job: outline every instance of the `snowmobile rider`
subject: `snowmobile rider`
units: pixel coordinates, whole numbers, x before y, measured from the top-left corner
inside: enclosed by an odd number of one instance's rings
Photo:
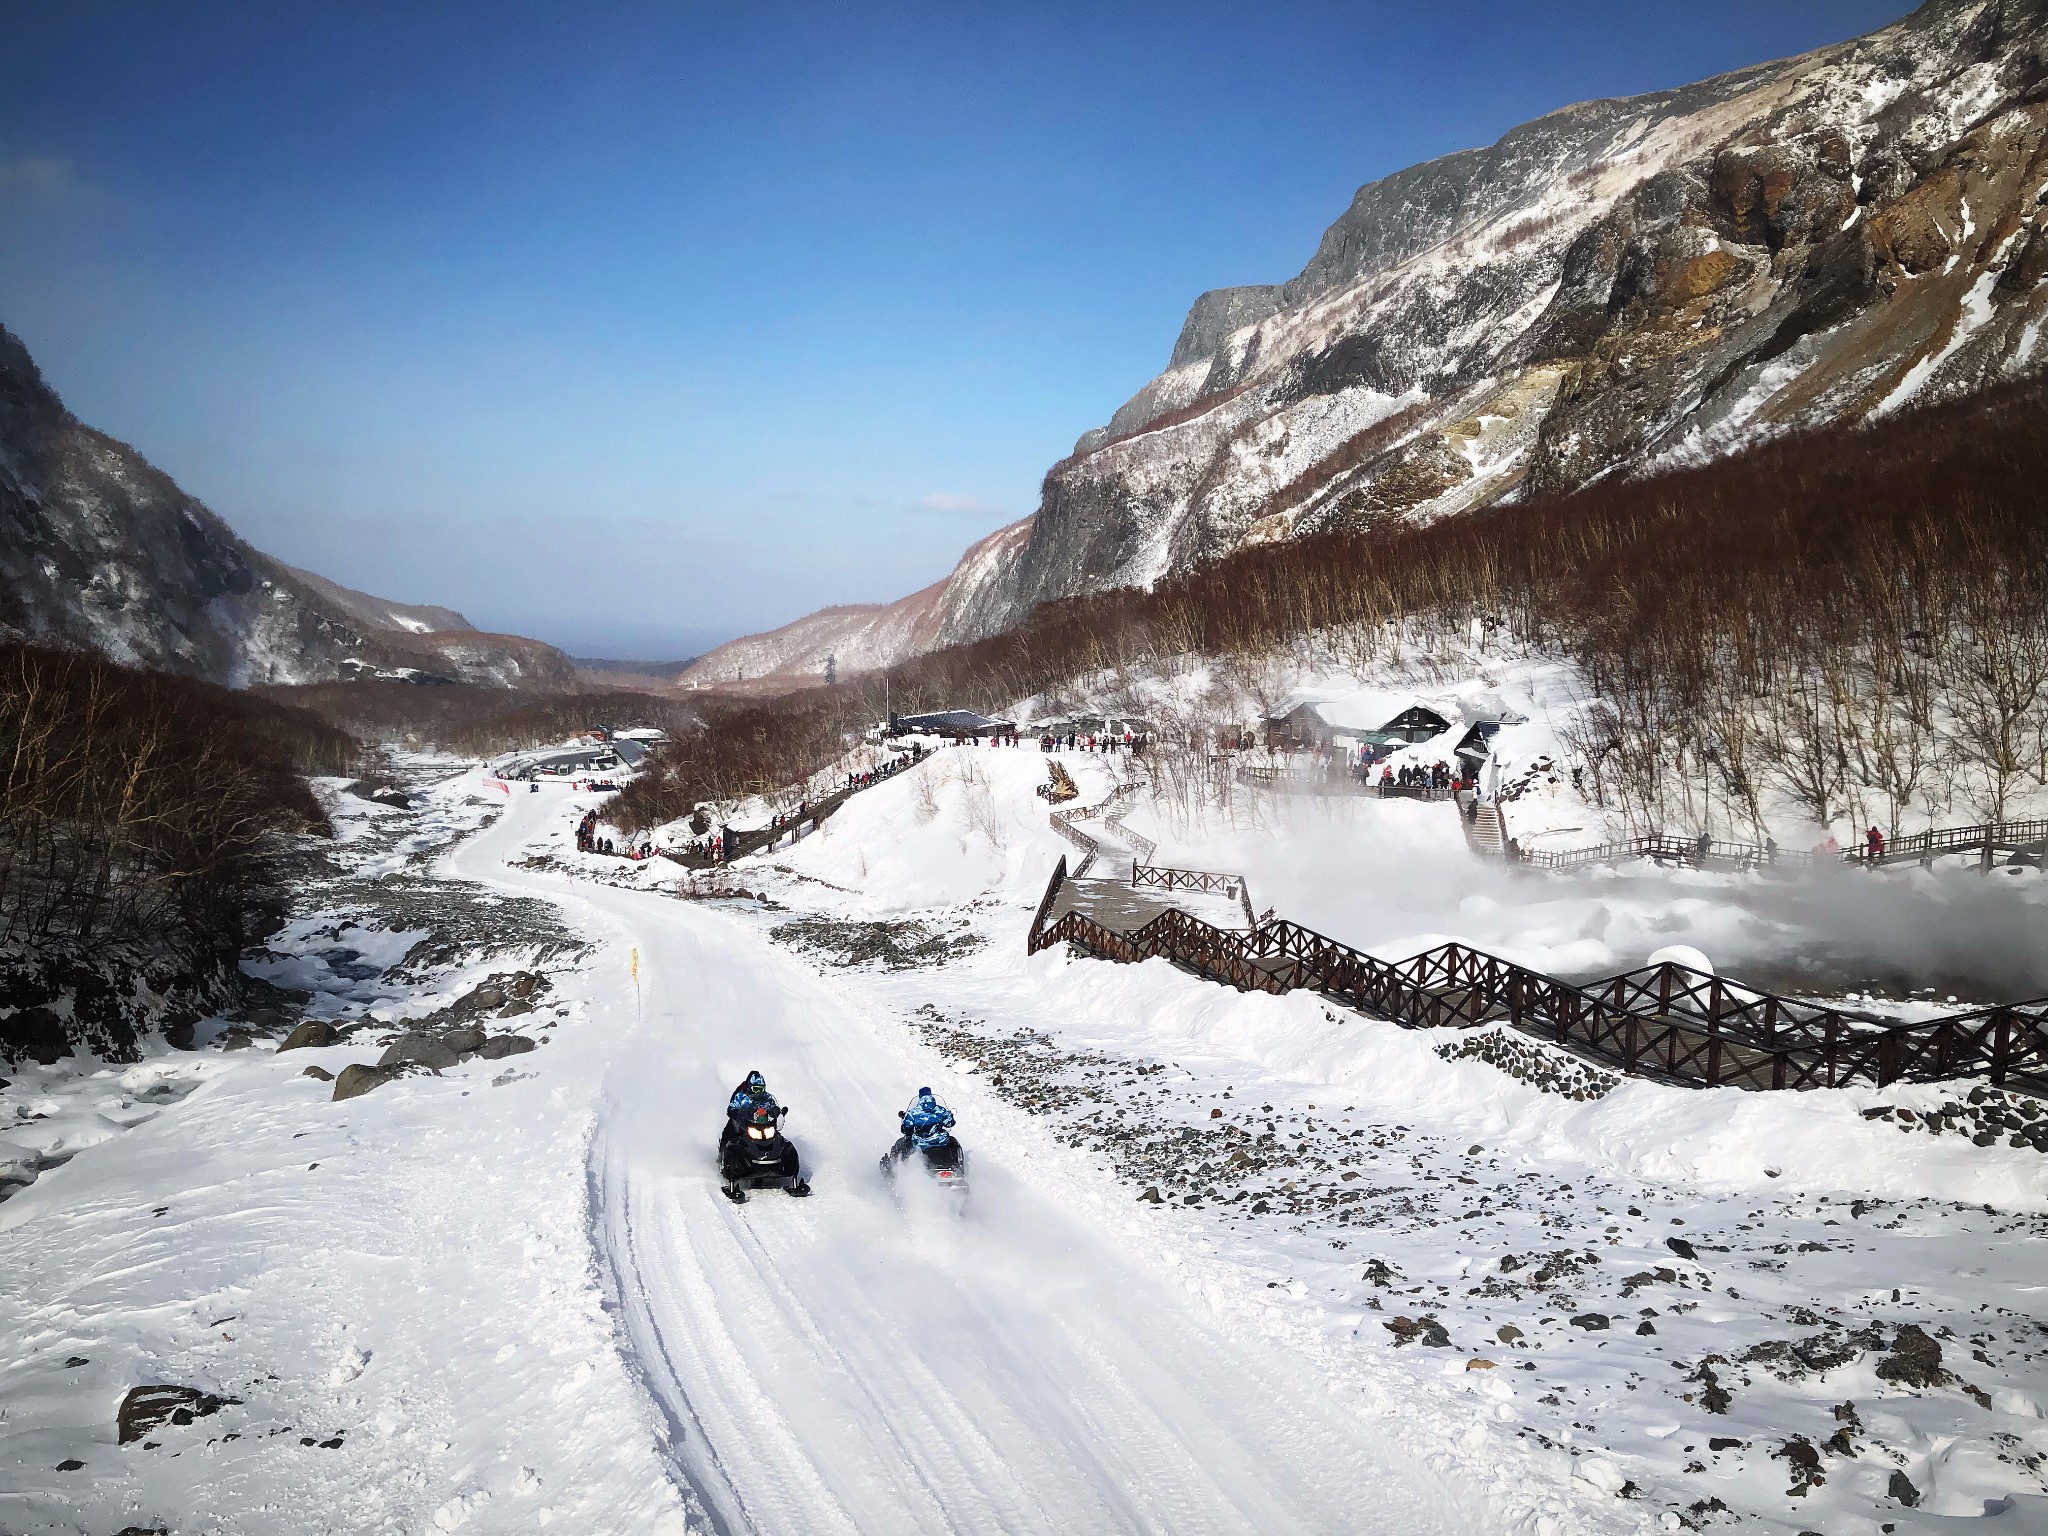
[[[950,1110],[939,1104],[928,1086],[919,1088],[916,1098],[900,1115],[900,1133],[919,1149],[928,1149],[943,1146],[949,1139],[949,1131],[955,1124],[955,1118]]]
[[[752,1117],[757,1109],[777,1110],[779,1106],[767,1087],[764,1076],[755,1069],[734,1089],[728,1104],[728,1118]]]

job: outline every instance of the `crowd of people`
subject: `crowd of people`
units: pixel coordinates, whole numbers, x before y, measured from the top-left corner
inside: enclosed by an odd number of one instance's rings
[[[1146,738],[1141,734],[1126,730],[1122,735],[1068,732],[1063,735],[1049,732],[1040,735],[1039,744],[1042,752],[1067,751],[1085,751],[1091,753],[1111,752],[1123,750],[1135,753],[1143,751]]]
[[[921,745],[913,744],[910,751],[868,770],[846,773],[844,787],[845,793],[867,788],[894,776],[915,765],[924,756]]]
[[[1418,763],[1404,764],[1397,770],[1389,763],[1380,764],[1379,786],[1383,794],[1391,789],[1454,794],[1468,786],[1440,759],[1435,764],[1425,765]],[[1370,762],[1363,762],[1356,771],[1362,782],[1369,782]]]
[[[586,812],[576,824],[575,839],[577,851],[640,861],[654,857],[657,851],[651,841],[644,840],[637,844],[629,844],[622,850],[616,844],[614,839],[599,833],[598,811],[593,809]]]

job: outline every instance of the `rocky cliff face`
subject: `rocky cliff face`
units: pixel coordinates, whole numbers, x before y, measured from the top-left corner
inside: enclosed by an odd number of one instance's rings
[[[914,650],[998,632],[1045,600],[1158,579],[1254,542],[1445,515],[1723,455],[1773,434],[1834,422],[1869,421],[2043,367],[2048,292],[2048,0],[1934,0],[1898,24],[1847,44],[1649,96],[1578,104],[1516,129],[1492,147],[1451,154],[1363,187],[1300,274],[1282,285],[1220,289],[1195,301],[1166,368],[1046,476],[1040,509],[1024,530],[918,599],[938,620],[903,633]]]
[[[504,684],[569,685],[574,673],[567,656],[533,640],[479,634],[452,610],[397,604],[333,584],[263,556],[131,448],[80,423],[49,389],[20,340],[0,327],[0,632],[35,641],[87,646],[120,661],[192,674],[233,686],[322,681],[370,672]]]

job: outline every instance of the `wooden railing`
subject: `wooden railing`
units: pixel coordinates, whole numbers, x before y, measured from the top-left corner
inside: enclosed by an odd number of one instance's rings
[[[1137,863],[1133,867],[1131,885],[1135,888],[1188,889],[1221,895],[1239,901],[1248,927],[1257,925],[1245,878],[1235,874],[1191,870]]]
[[[1709,974],[1666,963],[1580,988],[1461,944],[1447,944],[1399,962],[1384,961],[1283,919],[1234,933],[1172,908],[1129,933],[1108,927],[1078,909],[1046,922],[1067,869],[1062,858],[1026,940],[1032,953],[1064,942],[1105,959],[1127,962],[1162,956],[1198,975],[1246,990],[1274,993],[1306,988],[1408,1027],[1464,1027],[1500,1022],[1631,1074],[1690,1084],[1771,1090],[1981,1076],[2003,1086],[2048,1093],[2048,999],[1984,1009],[1917,1023],[1896,1024],[1740,987]]]
[[[1994,851],[2020,852],[2048,849],[2048,819],[2011,822],[1998,822],[1902,835],[1887,842],[1883,853],[1873,862],[1886,863],[1912,861],[1958,852],[1982,851],[1987,857]],[[1843,854],[1847,863],[1872,863],[1866,848],[1857,847]]]
[[[1868,865],[1924,860],[1950,853],[1982,851],[1987,859],[1993,851],[2031,851],[2048,847],[2048,820],[1980,824],[1903,835],[1886,843],[1883,853],[1873,858],[1866,847],[1857,846],[1832,854],[1653,833],[1587,848],[1552,851],[1523,849],[1520,862],[1559,872],[1640,857],[1704,868],[1752,870],[1774,868],[1809,870],[1837,865]]]

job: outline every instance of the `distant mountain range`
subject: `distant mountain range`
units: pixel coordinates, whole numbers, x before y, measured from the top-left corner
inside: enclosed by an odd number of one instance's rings
[[[0,327],[0,633],[31,641],[87,646],[120,661],[190,674],[233,686],[382,676],[549,688],[573,686],[577,677],[568,656],[540,641],[479,632],[449,608],[401,604],[350,589],[263,555],[129,446],[87,427],[64,408],[17,337]]]
[[[1711,459],[1776,435],[1965,395],[2047,365],[2048,0],[1932,0],[1901,22],[1858,40],[1648,96],[1576,104],[1516,129],[1490,147],[1451,154],[1362,187],[1300,274],[1281,285],[1218,289],[1195,300],[1165,370],[1048,472],[1036,514],[982,541],[944,582],[888,607],[835,609],[713,650],[684,675],[684,684],[789,687],[816,680],[831,655],[841,672],[1000,632],[1046,600],[1157,580],[1256,542],[1446,516]]]

